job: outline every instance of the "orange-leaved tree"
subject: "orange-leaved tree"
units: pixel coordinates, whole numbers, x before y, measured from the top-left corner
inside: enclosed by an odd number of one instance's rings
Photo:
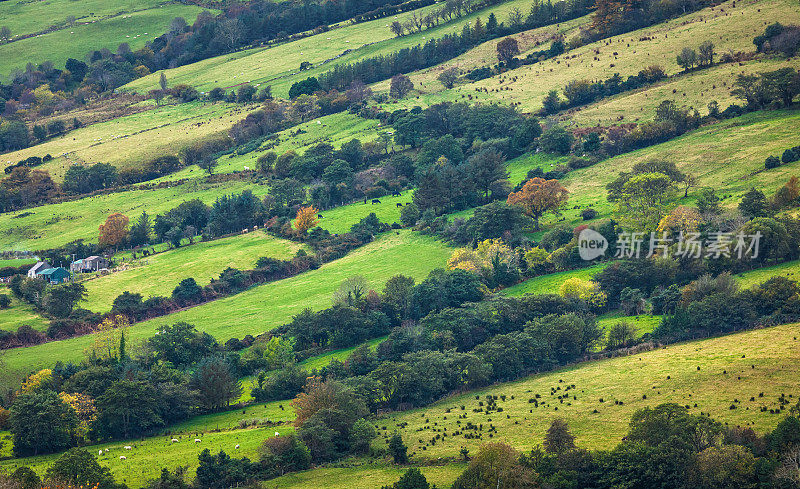
[[[295,228],[301,235],[306,233],[310,229],[316,226],[318,222],[318,210],[312,206],[299,208],[295,220]]]
[[[124,242],[128,235],[128,227],[129,221],[128,217],[120,213],[114,213],[109,215],[105,223],[99,226],[99,244],[102,246],[112,246],[116,247]]]
[[[539,219],[548,212],[555,212],[568,200],[568,192],[556,179],[548,180],[536,177],[527,181],[519,192],[513,192],[508,196],[507,203],[510,205],[516,205],[522,208],[525,214],[534,219],[535,225],[535,229],[539,230]]]

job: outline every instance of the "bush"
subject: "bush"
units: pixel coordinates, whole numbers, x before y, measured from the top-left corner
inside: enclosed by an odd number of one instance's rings
[[[581,211],[581,216],[583,220],[590,220],[596,218],[598,214],[596,210],[592,208],[586,208]]]
[[[9,296],[6,294],[0,294],[0,309],[5,309],[9,308],[11,304],[11,300]]]
[[[767,170],[776,168],[780,166],[781,165],[781,161],[778,157],[774,156],[770,156],[766,158],[765,163],[765,167]]]
[[[785,150],[781,158],[781,162],[784,164],[794,162],[800,160],[800,154],[797,153],[794,148],[790,148]]]

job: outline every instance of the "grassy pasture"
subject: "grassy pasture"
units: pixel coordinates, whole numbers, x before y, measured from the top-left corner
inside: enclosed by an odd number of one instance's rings
[[[617,444],[626,433],[629,420],[635,410],[667,402],[686,404],[692,414],[709,413],[714,418],[732,425],[749,426],[761,433],[771,430],[783,417],[760,412],[760,407],[777,408],[780,393],[793,392],[800,369],[797,362],[800,351],[796,338],[800,332],[800,324],[790,324],[711,339],[686,343],[635,355],[581,363],[549,373],[534,375],[522,380],[498,385],[449,398],[431,406],[389,416],[377,423],[390,434],[401,423],[409,423],[403,430],[404,440],[416,457],[431,459],[438,457],[457,457],[460,446],[466,446],[473,453],[482,442],[505,441],[522,450],[527,450],[542,442],[544,434],[552,419],[561,417],[568,421],[580,447],[606,450]],[[490,423],[498,429],[491,439],[485,428],[480,440],[451,435],[469,421],[487,428]],[[472,411],[479,408],[477,396],[482,398],[487,394],[508,396],[505,401],[496,401],[505,411],[489,414]],[[432,446],[427,442],[437,434],[442,434],[445,427],[449,435]],[[537,394],[541,395],[538,408],[527,401]],[[556,397],[564,394],[570,395],[562,404]],[[574,384],[575,388],[565,392],[566,387]],[[466,419],[456,419],[466,413]]]
[[[75,17],[76,23],[95,22],[107,17],[135,11],[145,10],[158,7],[169,2],[162,0],[121,0],[111,3],[101,0],[83,0],[79,2],[70,0],[54,0],[42,1],[10,0],[0,4],[0,25],[9,27],[15,37],[20,35],[38,32],[52,26],[67,25],[67,18],[71,15]]]
[[[404,474],[407,468],[386,464],[367,464],[362,466],[350,467],[324,467],[287,475],[268,481],[262,482],[261,486],[267,489],[314,489],[322,487],[329,489],[372,489],[384,486],[390,486]],[[466,467],[464,464],[456,463],[446,465],[418,467],[425,476],[429,484],[435,484],[437,488],[447,489]]]
[[[13,35],[36,32],[46,29],[52,23],[64,23],[64,28],[12,42],[0,46],[0,73],[5,78],[15,69],[24,69],[27,62],[38,64],[51,60],[57,68],[62,68],[69,57],[82,60],[89,51],[105,48],[115,51],[120,44],[127,43],[134,50],[144,47],[147,41],[151,41],[165,32],[175,17],[183,17],[191,24],[203,9],[196,6],[153,1],[135,2],[128,0],[121,2],[105,2],[90,0],[90,5],[81,5],[84,1],[78,2],[63,0],[28,2],[11,0],[0,7],[0,26],[9,24]],[[80,17],[74,26],[66,26],[65,18],[70,15]],[[129,12],[124,15],[114,15],[122,12]]]
[[[714,42],[717,54],[729,51],[753,52],[752,38],[763,32],[766,24],[779,21],[785,24],[800,22],[800,8],[789,0],[757,0],[745,3],[730,1],[657,25],[586,45],[537,64],[525,66],[474,83],[458,86],[450,90],[421,94],[418,99],[408,98],[392,105],[397,106],[427,105],[447,100],[460,100],[468,96],[479,102],[516,102],[522,111],[531,112],[541,108],[541,101],[550,90],[561,90],[569,81],[585,79],[594,80],[607,78],[618,72],[624,78],[650,65],[658,64],[670,75],[678,73],[681,69],[675,62],[676,55],[685,47],[695,47],[707,40]],[[690,76],[678,78],[669,89],[669,95],[688,105],[717,98],[721,102],[732,99],[724,86],[712,87],[714,81],[731,83],[737,66],[704,69]],[[643,94],[627,103],[622,101],[626,93],[614,99],[629,109],[625,114],[628,121],[650,114],[663,91],[660,84],[658,89],[646,104],[640,105]],[[613,105],[601,110],[607,102],[600,102],[596,111],[589,111],[580,119],[581,123],[592,123],[618,115]],[[755,63],[744,70],[767,70],[773,63]],[[676,95],[671,94],[672,87],[679,91]]]
[[[294,277],[252,288],[242,293],[166,316],[137,324],[130,328],[130,339],[135,344],[151,336],[162,325],[183,321],[196,325],[199,330],[208,332],[222,342],[232,337],[241,337],[247,334],[259,334],[286,322],[305,308],[321,309],[330,306],[332,294],[342,281],[354,275],[363,275],[373,289],[381,290],[386,280],[397,274],[404,274],[421,280],[433,269],[444,265],[452,249],[434,239],[406,231],[390,233],[336,261],[330,262],[317,269]],[[30,347],[6,350],[4,359],[9,374],[21,376],[31,371],[50,366],[57,360],[78,362],[93,344],[95,336],[87,335]]]
[[[607,267],[611,263],[600,263],[581,269],[560,272],[534,277],[503,290],[500,294],[515,297],[527,294],[558,294],[561,284],[568,279],[576,277],[585,280],[590,280],[597,273]]]
[[[19,267],[25,265],[33,265],[38,261],[35,259],[0,259],[0,268],[9,267]]]
[[[422,32],[395,38],[387,26],[394,20],[403,21],[411,16],[412,12],[399,14],[395,17],[348,25],[292,42],[271,47],[254,49],[220,56],[166,71],[170,83],[188,83],[203,91],[207,91],[216,86],[225,87],[247,82],[272,85],[274,95],[285,97],[292,83],[328,71],[338,64],[352,62],[361,58],[385,54],[423,43],[426,38],[433,38],[460,31],[465,23],[473,23],[478,16],[485,22],[489,13],[494,12],[499,20],[505,20],[509,11],[515,7],[527,13],[531,4],[530,0],[511,0],[502,4],[482,10]],[[136,80],[122,88],[142,93],[157,87],[159,75],[154,74]],[[299,68],[301,61],[309,61],[316,66],[300,73]],[[349,49],[353,50],[329,63],[321,64],[324,60],[332,58]],[[424,15],[439,5],[421,8],[414,12]]]
[[[48,328],[49,324],[45,319],[34,311],[32,306],[13,295],[7,286],[0,284],[0,295],[8,295],[11,299],[11,306],[6,309],[0,309],[0,330],[7,331],[16,331],[21,325],[28,325],[38,331],[44,331]]]
[[[245,189],[251,189],[256,196],[263,197],[267,192],[267,187],[239,181],[216,184],[191,182],[171,187],[152,190],[133,190],[96,196],[73,201],[51,204],[17,212],[0,214],[0,249],[28,250],[33,249],[45,249],[60,246],[77,239],[96,242],[99,225],[103,223],[108,215],[115,212],[123,213],[133,220],[146,210],[151,216],[170,210],[182,201],[198,198],[209,204],[222,195],[240,192]]]
[[[579,205],[583,207],[594,206],[602,215],[611,211],[611,205],[607,202],[605,186],[622,171],[628,171],[636,163],[656,159],[674,161],[681,170],[690,173],[698,179],[699,185],[714,188],[723,199],[723,206],[732,207],[738,204],[741,195],[753,187],[760,189],[770,195],[798,171],[799,163],[791,163],[769,171],[764,171],[764,159],[770,155],[780,155],[787,148],[797,145],[800,122],[800,111],[778,111],[758,112],[704,127],[667,142],[605,160],[591,167],[570,172],[562,182],[570,192],[569,206]],[[565,215],[577,222],[579,211],[570,210]],[[695,191],[690,191],[689,200],[693,200]]]
[[[192,276],[202,287],[228,267],[243,269],[253,268],[257,259],[263,256],[268,256],[280,259],[290,259],[302,246],[294,242],[274,237],[260,230],[251,233],[205,242],[201,242],[142,258],[133,263],[122,264],[123,270],[96,277],[83,282],[87,289],[88,296],[81,306],[94,311],[103,312],[109,311],[114,298],[125,291],[140,293],[145,297],[153,295],[169,295],[176,285],[184,278]]]
[[[773,277],[782,276],[790,280],[796,281],[800,281],[800,261],[797,260],[772,266],[765,267],[742,273],[733,276],[737,281],[741,288],[748,288],[760,284]]]
[[[292,426],[280,425],[260,428],[254,428],[172,434],[147,438],[143,440],[129,440],[93,445],[84,447],[96,456],[100,464],[110,468],[117,481],[125,483],[130,487],[142,487],[147,481],[158,477],[162,468],[173,469],[178,466],[186,466],[189,470],[187,475],[191,479],[198,464],[198,455],[206,448],[215,454],[222,450],[233,457],[248,457],[252,460],[258,460],[258,448],[265,439],[274,436],[275,431],[285,436],[293,431]],[[12,471],[17,467],[24,465],[43,475],[47,468],[59,456],[56,454],[1,461],[0,468]],[[170,443],[173,437],[180,440],[178,443]],[[193,443],[195,438],[201,439],[201,443]],[[119,456],[125,456],[128,460],[120,460]],[[131,450],[123,449],[128,445],[132,446]],[[103,455],[98,456],[99,450],[103,450]],[[241,447],[235,450],[237,443]]]
[[[413,190],[401,192],[401,197],[384,196],[379,198],[381,204],[372,204],[371,199],[367,199],[367,205],[360,201],[350,204],[333,208],[322,212],[324,217],[319,220],[319,226],[333,233],[342,233],[350,231],[351,226],[374,212],[380,221],[387,224],[400,223],[400,212],[401,208],[396,205],[411,202]]]
[[[60,181],[68,167],[76,163],[90,164],[98,162],[109,163],[119,167],[137,166],[158,156],[176,155],[182,147],[221,132],[225,132],[236,122],[244,118],[252,107],[223,103],[192,102],[174,105],[168,105],[80,128],[26,149],[3,154],[0,158],[4,167],[31,156],[42,157],[49,153],[54,159],[38,167],[49,171],[56,181]]]

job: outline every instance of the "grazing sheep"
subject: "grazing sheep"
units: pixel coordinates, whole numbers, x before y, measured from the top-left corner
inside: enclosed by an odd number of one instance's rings
[[[194,439],[195,444],[196,443],[200,443],[201,441],[201,439]]]
[[[235,449],[239,449],[240,447],[240,446],[238,443],[236,446],[235,444]]]
[[[170,441],[173,443],[177,443],[179,440],[174,438]]]
[[[244,170],[247,171],[251,170],[250,169],[248,166],[244,166]]]
[[[275,434],[275,436],[279,436],[279,432],[276,431]]]
[[[103,452],[102,450],[99,450],[98,456],[100,456],[104,453]]]
[[[121,460],[125,460],[127,459],[126,456],[120,456],[119,459]]]
[[[127,450],[132,450],[132,446],[125,446],[124,449]]]

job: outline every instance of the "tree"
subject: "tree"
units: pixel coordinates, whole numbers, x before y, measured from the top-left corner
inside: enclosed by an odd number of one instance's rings
[[[397,99],[403,99],[415,86],[408,76],[401,74],[397,74],[391,78],[390,85],[390,96]]]
[[[124,380],[116,380],[96,400],[96,405],[100,414],[97,422],[100,432],[106,436],[127,438],[144,434],[157,427],[163,426],[164,421],[159,412],[160,399],[156,390],[152,385],[144,381]]]
[[[108,467],[101,467],[94,455],[82,448],[71,448],[60,456],[47,470],[46,475],[47,479],[61,483],[68,483],[74,486],[96,487],[100,489],[111,489],[118,487]]]
[[[452,489],[532,489],[538,487],[535,473],[520,462],[520,454],[509,445],[494,442],[482,445],[477,453],[470,462],[467,468],[456,480],[452,485]]]
[[[620,321],[611,326],[608,332],[606,343],[606,348],[610,350],[628,346],[635,341],[637,332],[635,326],[625,321]]]
[[[692,482],[692,486],[701,489],[753,489],[758,487],[758,479],[756,475],[756,460],[752,453],[745,447],[736,445],[730,445],[719,447],[710,447],[699,453],[695,464],[688,479]]]
[[[400,479],[391,486],[391,488],[383,488],[386,489],[429,489],[431,487],[426,478],[418,468],[414,467],[409,469],[402,475]]]
[[[556,180],[546,180],[538,177],[528,180],[520,191],[509,194],[507,201],[508,205],[516,205],[522,208],[525,214],[534,219],[535,230],[539,230],[539,219],[548,212],[556,212],[568,200],[568,191]]]
[[[351,450],[355,453],[359,453],[363,454],[368,452],[371,440],[377,436],[377,432],[374,426],[368,421],[362,418],[355,422],[350,431],[350,444]]]
[[[203,294],[203,289],[196,283],[195,279],[190,277],[182,280],[172,292],[172,298],[180,303],[191,303],[200,300]]]
[[[420,211],[416,204],[412,202],[401,209],[400,214],[400,219],[402,224],[407,227],[415,226],[421,215]]]
[[[761,73],[761,79],[765,90],[771,99],[779,102],[785,107],[791,106],[793,100],[800,92],[800,74],[794,69],[790,67],[786,67],[773,71]]]
[[[129,221],[128,217],[120,213],[114,213],[108,216],[104,224],[100,225],[99,230],[99,243],[101,246],[116,247],[124,243],[128,236],[128,227]]]
[[[63,318],[69,316],[76,304],[85,298],[87,293],[84,285],[80,283],[71,283],[50,287],[46,292],[43,298],[42,304],[46,311],[56,317]]]
[[[163,70],[160,74],[159,81],[159,85],[160,87],[162,92],[166,90],[168,86],[166,74]]]
[[[78,420],[74,411],[58,397],[54,391],[47,389],[21,393],[14,401],[10,409],[11,414],[9,422],[14,444],[13,448],[15,455],[20,456],[55,452],[70,447],[73,442],[73,435],[78,424]]]
[[[698,47],[699,51],[698,60],[699,64],[705,66],[709,66],[713,65],[715,52],[714,49],[714,44],[710,41],[705,41]]]
[[[404,464],[408,463],[407,447],[403,442],[401,435],[395,431],[389,441],[388,446],[389,452],[392,456],[395,464]]]
[[[689,71],[691,69],[697,64],[698,60],[697,52],[695,50],[688,47],[684,47],[680,53],[676,57],[676,61],[678,65],[682,67],[685,71]]]
[[[228,407],[231,401],[241,396],[242,387],[236,376],[231,370],[230,364],[222,357],[216,356],[201,360],[196,367],[192,379],[192,387],[198,391],[201,402],[206,410],[213,411]]]
[[[305,207],[301,207],[298,209],[294,225],[300,235],[305,235],[308,230],[316,226],[319,220],[318,217],[318,210],[312,206]]]
[[[0,41],[4,42],[8,42],[12,37],[12,33],[9,27],[5,26],[1,26],[3,27],[0,27]]]
[[[675,196],[675,188],[673,179],[662,173],[643,173],[632,177],[623,185],[621,196],[618,201],[618,212],[620,216],[620,222],[629,229],[640,231],[651,231],[655,230],[663,217],[669,212],[669,208]]]
[[[506,168],[505,161],[505,157],[498,151],[491,149],[485,149],[470,157],[467,161],[468,172],[471,176],[476,188],[483,194],[484,202],[488,202],[490,192],[493,188],[497,188],[498,182],[507,181],[509,174]]]
[[[310,77],[306,79],[295,83],[290,87],[289,94],[290,99],[294,99],[302,95],[311,95],[322,89],[319,82],[316,77]]]
[[[560,109],[562,104],[557,91],[555,90],[550,90],[547,95],[543,100],[543,109],[546,115],[557,113]]]
[[[437,78],[442,84],[445,88],[450,89],[454,86],[458,78],[459,74],[459,70],[455,67],[451,67],[446,69],[439,74]]]
[[[199,464],[196,472],[196,476],[194,486],[200,489],[225,489],[233,487],[242,487],[247,482],[253,478],[253,473],[254,468],[247,458],[239,459],[233,459],[222,450],[216,455],[211,455],[210,449],[204,449],[198,457]]]
[[[558,454],[566,452],[575,449],[574,437],[571,433],[567,422],[561,418],[557,418],[552,421],[545,435],[543,446],[547,453]]]
[[[721,209],[719,204],[720,200],[713,188],[707,187],[700,190],[696,204],[698,211],[702,214],[711,214],[713,215],[721,213]]]
[[[304,470],[310,468],[312,459],[310,451],[294,433],[287,436],[277,436],[266,439],[262,444],[259,449],[260,458],[263,465],[275,468],[279,476],[290,472]]]
[[[144,245],[150,242],[152,230],[152,226],[150,218],[146,211],[143,211],[141,215],[131,227],[129,235],[129,241],[131,246],[135,247]]]
[[[569,132],[563,127],[559,125],[554,125],[542,133],[540,140],[540,145],[543,151],[558,154],[565,154],[569,153],[574,139],[571,133]]]
[[[763,192],[752,187],[751,190],[744,194],[741,201],[738,206],[739,211],[745,216],[749,218],[766,217],[769,215],[769,203]]]
[[[366,279],[361,275],[356,275],[346,278],[340,285],[333,295],[333,304],[346,305],[356,307],[360,306],[362,300],[365,296],[368,290],[368,285]]]
[[[210,157],[204,157],[197,163],[198,167],[203,170],[209,175],[212,175],[218,163],[218,160]]]
[[[218,345],[215,339],[207,333],[197,331],[193,325],[183,322],[179,322],[169,326],[165,326],[158,330],[158,334],[151,337],[146,341],[145,346],[148,355],[152,361],[164,361],[169,362],[179,368],[187,367],[217,350]]]
[[[520,54],[520,52],[517,40],[511,37],[507,37],[497,43],[496,49],[498,60],[507,64],[509,64],[514,57]]]

